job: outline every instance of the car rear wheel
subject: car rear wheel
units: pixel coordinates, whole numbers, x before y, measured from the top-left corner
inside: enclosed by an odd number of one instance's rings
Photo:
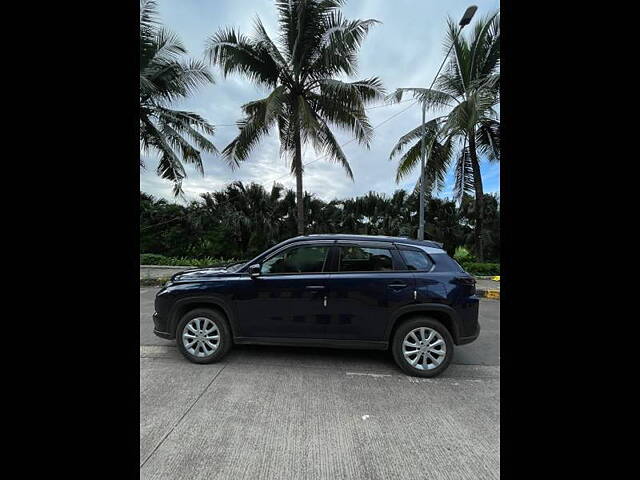
[[[225,318],[216,311],[208,309],[197,309],[186,313],[180,321],[177,328],[176,341],[179,350],[187,359],[195,363],[204,364],[218,361],[226,354],[231,347],[231,337],[229,328]]]
[[[431,317],[420,317],[409,320],[400,325],[394,335],[392,349],[394,359],[400,368],[409,375],[424,377],[434,377],[442,373],[448,367],[453,355],[453,340],[450,333],[444,325]]]

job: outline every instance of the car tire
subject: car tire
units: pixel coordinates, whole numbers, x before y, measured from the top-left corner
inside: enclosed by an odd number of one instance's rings
[[[431,317],[421,316],[404,322],[396,329],[392,342],[392,353],[395,361],[402,370],[409,375],[421,377],[434,377],[446,370],[453,356],[454,343],[451,335],[447,328],[439,321]],[[405,338],[409,344],[404,346]]]
[[[176,330],[176,342],[178,348],[185,358],[194,363],[203,364],[213,363],[221,359],[230,349],[232,345],[232,339],[229,326],[225,318],[219,313],[210,309],[198,308],[188,312],[181,318]]]

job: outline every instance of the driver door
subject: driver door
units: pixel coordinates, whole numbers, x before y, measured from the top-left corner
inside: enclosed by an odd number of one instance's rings
[[[325,273],[332,242],[293,245],[273,254],[262,263],[260,276],[242,281],[242,287],[236,296],[240,336],[247,337],[298,338],[324,338],[328,329],[330,318],[326,311],[326,301],[329,273]]]

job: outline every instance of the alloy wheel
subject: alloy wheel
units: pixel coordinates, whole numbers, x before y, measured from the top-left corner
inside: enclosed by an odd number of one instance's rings
[[[446,356],[446,344],[444,338],[434,329],[427,327],[419,327],[412,330],[405,336],[402,346],[402,351],[404,358],[410,366],[419,370],[431,370],[438,367],[444,360]]]
[[[182,338],[183,344],[187,352],[196,357],[207,357],[213,354],[217,349],[220,343],[220,333],[214,321],[209,318],[203,317],[196,317],[187,323],[183,329]]]

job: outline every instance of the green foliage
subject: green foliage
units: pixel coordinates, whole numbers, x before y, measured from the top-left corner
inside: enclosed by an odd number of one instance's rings
[[[469,262],[467,263],[462,263],[461,266],[469,273],[473,275],[486,276],[496,275],[500,275],[500,263],[483,263]]]
[[[458,23],[449,18],[446,45],[451,56],[447,57],[447,65],[437,78],[434,89],[416,87],[396,89],[388,98],[393,101],[401,101],[404,94],[410,94],[426,108],[431,109],[440,116],[416,127],[401,137],[392,150],[390,158],[402,154],[397,169],[397,182],[419,165],[423,145],[426,158],[425,186],[428,192],[442,188],[447,171],[453,168],[455,177],[454,196],[459,200],[473,193],[475,201],[474,237],[474,249],[481,262],[485,255],[490,258],[491,239],[487,240],[491,227],[484,227],[484,197],[479,155],[490,161],[500,161],[500,118],[496,108],[500,101],[500,16],[497,12],[475,21],[466,37]],[[442,115],[443,108],[447,114]]]
[[[455,250],[453,257],[459,264],[474,262],[475,258],[467,248],[463,246],[458,246]]]
[[[152,252],[168,257],[196,259],[207,261],[211,259],[250,259],[270,247],[297,234],[295,193],[275,183],[269,191],[260,185],[235,182],[218,191],[203,194],[199,200],[184,206],[157,199],[140,192],[140,253]],[[328,202],[304,193],[305,229],[310,234],[337,233],[400,236],[416,238],[418,226],[418,193],[398,190],[391,196],[372,192],[359,197],[336,199]],[[426,238],[441,242],[448,253],[453,256],[457,246],[464,246],[468,250],[473,247],[474,202],[464,200],[459,208],[449,199],[428,198],[426,214]],[[499,202],[496,197],[485,195],[485,240],[487,259],[496,260],[500,258]],[[142,264],[168,264],[151,258]],[[192,265],[177,262],[178,265]]]
[[[181,185],[186,173],[183,163],[194,165],[199,171],[203,172],[201,152],[217,152],[216,148],[206,135],[214,135],[214,127],[203,118],[193,112],[174,110],[169,107],[172,102],[185,99],[201,86],[213,83],[212,75],[201,61],[184,59],[187,51],[177,36],[159,24],[157,20],[157,5],[155,0],[140,0],[140,71],[139,84],[140,92],[139,125],[141,150],[145,153],[155,153],[159,155],[158,175],[173,182],[175,195],[182,193]],[[144,168],[144,161],[140,156],[140,166]]]
[[[158,254],[144,253],[146,254],[140,254],[140,265],[154,265],[177,266],[210,267],[215,267],[224,266],[238,262],[239,260],[231,258],[231,259],[208,257],[199,258],[181,257],[168,257]]]
[[[166,261],[168,257],[158,254],[152,254],[149,253],[145,254],[140,254],[140,265],[166,265],[165,261]]]

